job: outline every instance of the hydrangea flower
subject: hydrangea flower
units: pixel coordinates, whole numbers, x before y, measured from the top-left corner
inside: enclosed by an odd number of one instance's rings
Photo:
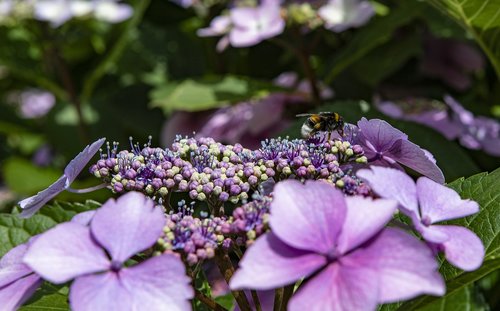
[[[349,28],[359,27],[367,23],[370,18],[374,15],[374,10],[369,1],[357,0],[330,0],[327,4],[321,7],[318,11],[318,15],[324,20],[326,28],[336,32],[341,32]]]
[[[106,138],[101,138],[90,145],[86,146],[84,150],[77,155],[66,167],[62,176],[45,190],[39,192],[33,196],[23,200],[18,203],[22,209],[20,217],[26,218],[31,216],[49,201],[63,191],[69,188],[72,183],[87,164],[103,144]]]
[[[435,162],[430,153],[425,151],[417,145],[408,140],[408,136],[385,121],[378,119],[367,120],[366,118],[362,118],[358,123],[359,132],[356,137],[357,142],[361,145],[369,162],[374,165],[385,166],[389,166],[401,168],[400,164],[409,168],[440,183],[444,183],[445,180],[442,172]]]
[[[285,27],[285,22],[281,16],[281,9],[279,1],[271,0],[264,0],[259,6],[253,7],[233,7],[226,16],[222,15],[214,18],[209,27],[198,30],[198,35],[203,36],[223,36],[216,47],[219,52],[223,50],[230,44],[234,47],[247,47],[255,45],[265,40],[276,36],[282,33]]]
[[[114,23],[119,23],[131,17],[133,13],[133,9],[130,5],[120,3],[116,0],[95,0],[91,1],[79,0],[38,0],[33,3],[34,9],[34,17],[39,20],[49,22],[54,27],[58,27],[74,17],[81,17],[91,15],[97,19],[105,22]]]
[[[462,130],[461,126],[456,122],[450,118],[449,113],[444,104],[436,100],[432,100],[416,98],[408,98],[395,102],[376,98],[374,103],[378,110],[392,118],[410,121],[424,125],[433,129],[440,133],[445,137],[450,140],[457,138]]]
[[[30,242],[16,246],[3,256],[0,261],[0,305],[3,311],[13,311],[20,307],[35,291],[42,283],[41,277],[34,273],[33,270],[23,263],[22,260],[27,250],[28,246],[34,239],[33,238]]]
[[[458,194],[453,190],[424,177],[419,178],[416,183],[405,173],[391,168],[373,167],[369,170],[365,169],[357,172],[358,176],[368,181],[374,191],[383,198],[394,199],[398,201],[403,212],[411,217],[415,228],[425,240],[434,244],[436,250],[443,251],[447,260],[452,264],[466,271],[474,270],[481,266],[484,255],[484,247],[480,239],[470,230],[460,226],[435,224],[443,221],[455,219],[471,215],[479,211],[479,207],[476,202],[469,200],[462,200]]]
[[[19,108],[22,117],[29,119],[43,117],[52,109],[56,102],[55,96],[51,93],[43,90],[37,89],[29,89],[20,93],[18,97]]]
[[[443,295],[445,289],[443,279],[437,271],[437,263],[430,248],[409,234],[397,228],[383,228],[392,217],[397,205],[397,201],[381,199],[377,200],[358,197],[347,197],[330,185],[321,181],[309,181],[304,185],[297,181],[282,181],[275,186],[274,197],[271,207],[270,226],[272,231],[261,237],[247,251],[230,283],[232,289],[250,289],[265,290],[280,287],[305,278],[306,280],[290,300],[288,307],[290,311],[311,309],[332,310],[374,310],[377,304],[407,299],[423,294]]]
[[[494,119],[480,116],[475,116],[461,105],[455,99],[450,96],[445,96],[444,99],[445,103],[449,106],[452,112],[452,120],[459,124],[462,132],[459,135],[459,140],[462,145],[470,149],[482,149],[487,153],[496,156],[500,156],[500,122]]]
[[[280,11],[281,8],[279,2],[274,0],[263,0],[260,6],[254,8],[246,7],[238,7],[231,9],[230,14],[233,27],[229,35],[229,41],[233,47],[246,47],[255,45],[266,39],[276,36],[282,33],[285,27],[285,22],[281,16]]]
[[[92,219],[89,226],[84,226],[76,222],[69,222],[58,225],[40,236],[29,248],[24,257],[24,262],[44,279],[56,284],[60,284],[75,279],[71,285],[69,297],[71,308],[76,311],[87,310],[190,310],[190,300],[194,294],[190,284],[190,280],[185,274],[185,268],[180,259],[173,255],[163,255],[151,258],[129,267],[124,264],[134,255],[147,249],[153,245],[161,234],[165,221],[165,217],[161,208],[154,206],[154,202],[143,195],[132,191],[116,200],[111,199],[98,209]]]

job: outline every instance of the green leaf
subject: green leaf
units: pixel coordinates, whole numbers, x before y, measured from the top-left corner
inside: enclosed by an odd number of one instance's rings
[[[31,237],[46,231],[57,224],[70,220],[75,215],[82,212],[98,208],[101,204],[90,200],[83,203],[73,203],[55,202],[54,204],[43,207],[38,213],[31,217],[26,219],[21,219],[15,214],[0,213],[0,257],[4,255],[7,251],[16,246],[25,242]]]
[[[161,107],[167,115],[174,110],[191,111],[200,111],[223,106],[236,102],[263,97],[271,92],[270,91],[280,89],[270,84],[245,77],[228,76],[220,77],[213,76],[203,79],[194,80],[190,79],[186,80],[177,84],[168,84],[154,89],[151,94],[151,107]]]
[[[481,173],[473,176],[466,179],[462,178],[449,184],[449,187],[457,191],[462,198],[476,200],[480,206],[480,212],[462,219],[448,222],[448,224],[460,225],[468,228],[476,233],[482,240],[486,250],[485,258],[482,266],[477,270],[470,272],[465,272],[452,266],[446,262],[441,266],[440,271],[446,280],[447,290],[447,294],[443,297],[447,299],[467,286],[488,274],[500,268],[500,168],[490,173]],[[405,303],[398,310],[416,310],[425,307],[441,299],[438,297],[425,296]]]
[[[375,86],[380,82],[391,75],[403,66],[413,57],[417,56],[421,53],[422,43],[419,36],[405,36],[399,40],[397,44],[390,42],[374,49],[359,61],[354,64],[350,69],[356,76],[360,80],[371,86]]]
[[[61,287],[57,287],[54,285],[45,282],[23,306],[18,309],[21,311],[38,311],[42,310],[53,311],[65,311],[70,309],[68,302],[68,292],[69,290],[67,286]]]
[[[500,78],[500,40],[498,40],[500,33],[500,1],[496,0],[426,0],[438,9],[452,18],[456,21],[471,34],[487,55],[496,71],[498,77]]]
[[[399,6],[393,9],[388,15],[380,17],[375,17],[369,24],[369,25],[358,30],[351,40],[334,56],[330,63],[325,66],[327,68],[325,82],[326,84],[330,84],[341,72],[362,58],[375,48],[384,44],[390,41],[395,31],[400,27],[409,23],[418,16],[425,7],[423,4],[416,1],[398,1]]]

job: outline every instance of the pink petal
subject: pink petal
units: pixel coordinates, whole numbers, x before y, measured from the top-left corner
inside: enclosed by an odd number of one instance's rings
[[[377,287],[377,274],[372,270],[361,267],[345,267],[337,262],[329,265],[300,288],[296,294],[290,300],[288,306],[288,310],[292,311],[313,310],[331,311],[352,310],[375,310],[377,303],[378,292]]]
[[[374,200],[370,198],[356,197],[347,197],[347,215],[338,240],[338,251],[343,254],[359,246],[378,233],[392,218],[397,206],[397,201],[392,200],[380,199]]]
[[[103,310],[112,311],[133,310],[133,297],[132,295],[136,288],[128,288],[123,284],[119,274],[112,272],[108,272],[101,274],[94,274],[78,278],[71,284],[69,298],[72,311],[88,311]]]
[[[294,180],[288,180],[277,183],[274,189],[274,197],[271,207],[270,226],[277,237],[290,246],[300,249],[313,251],[325,254],[329,252],[334,246],[337,239],[346,215],[346,204],[342,192],[338,190],[328,183],[321,181],[308,181],[304,184]]]
[[[341,259],[346,265],[359,266],[374,269],[379,280],[379,303],[385,303],[409,299],[422,294],[441,295],[445,294],[445,285],[442,277],[437,270],[438,266],[437,262],[430,248],[414,237],[400,229],[387,228],[371,243],[367,247],[359,249],[350,255]]]
[[[116,200],[112,199],[108,200],[96,213],[93,218],[90,226],[92,233],[95,238],[109,253],[114,261],[123,262],[135,254],[148,248],[154,244],[160,236],[166,221],[164,214],[160,207],[155,207],[154,202],[142,194],[135,192],[129,192]]]
[[[445,182],[444,176],[440,168],[436,165],[435,160],[431,161],[422,148],[415,144],[407,140],[401,140],[393,146],[390,151],[392,158],[401,164],[441,184]]]
[[[464,217],[479,212],[479,206],[476,201],[466,200],[462,200],[458,193],[452,189],[437,183],[425,177],[422,177],[417,180],[418,201],[419,200],[422,219],[427,218],[432,223]]]
[[[41,278],[34,274],[23,278],[7,286],[0,288],[0,305],[2,311],[12,311],[16,310],[29,298],[30,298],[42,282]]]
[[[433,229],[438,230],[446,234],[451,238],[442,244],[446,259],[455,266],[466,271],[470,271],[475,270],[480,267],[483,261],[485,253],[484,247],[482,242],[474,232],[466,228],[458,226],[435,226],[431,226]]]
[[[415,213],[415,214],[419,215],[416,186],[413,180],[405,173],[396,169],[373,166],[369,169],[364,169],[360,170],[355,174],[359,177],[367,181],[375,193],[384,198],[397,200],[402,207],[403,207],[407,214]]]
[[[56,226],[43,234],[30,246],[24,257],[24,261],[28,266],[45,279],[57,284],[66,282],[78,276],[90,273],[106,270],[110,267],[110,263],[105,253],[94,241],[91,236],[89,228],[76,223],[68,222]]]
[[[246,252],[239,264],[240,268],[236,272],[230,282],[230,289],[251,289],[266,290],[276,288],[296,281],[311,274],[326,263],[326,258],[320,255],[296,249],[287,245],[280,240],[271,232],[257,239],[255,243]]]
[[[105,140],[105,138],[101,138],[90,145],[86,146],[83,151],[78,154],[66,167],[63,174],[67,177],[66,187],[69,187],[79,174],[101,147]]]
[[[120,272],[120,278],[126,288],[133,289],[132,299],[133,301],[133,310],[146,310],[150,311],[173,310],[191,310],[191,304],[190,299],[194,298],[194,292],[191,286],[191,280],[186,274],[186,270],[184,265],[180,259],[174,255],[161,255],[147,260],[130,268],[124,269]]]

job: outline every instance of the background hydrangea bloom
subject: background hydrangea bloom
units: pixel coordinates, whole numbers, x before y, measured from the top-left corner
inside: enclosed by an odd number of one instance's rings
[[[77,155],[66,167],[63,175],[55,182],[46,189],[37,193],[36,195],[25,199],[19,202],[19,204],[23,211],[19,216],[26,218],[31,216],[49,201],[63,191],[69,188],[71,184],[103,144],[106,138],[101,138],[90,145],[86,146],[84,150]]]
[[[325,27],[336,32],[341,32],[349,28],[359,27],[365,24],[375,13],[373,8],[369,1],[349,0],[330,0],[326,5],[321,7],[318,11],[319,16],[325,21]]]
[[[156,310],[190,310],[189,299],[193,297],[190,280],[185,274],[185,268],[180,259],[172,255],[157,256],[130,267],[124,267],[125,262],[134,255],[152,246],[160,235],[165,224],[165,217],[160,207],[155,207],[153,201],[138,193],[132,191],[116,200],[109,199],[95,214],[88,228],[76,222],[70,222],[59,225],[40,236],[29,249],[24,258],[24,262],[44,278],[56,284],[63,283],[75,278],[70,289],[70,302],[73,310],[124,310],[135,309]]]
[[[270,224],[272,231],[258,239],[246,253],[240,263],[240,268],[229,283],[232,289],[249,288],[263,290],[279,287],[306,277],[305,283],[292,298],[288,306],[290,310],[318,309],[325,310],[373,310],[378,303],[407,299],[424,293],[438,295],[442,295],[445,291],[443,280],[437,271],[437,264],[430,249],[407,233],[397,229],[384,229],[385,224],[391,219],[397,202],[389,200],[374,200],[357,197],[344,198],[341,192],[324,182],[308,182],[304,185],[296,181],[283,181],[275,186],[274,199],[271,205]]]
[[[0,305],[3,311],[11,311],[15,310],[32,295],[41,283],[42,281],[40,277],[36,274],[26,265],[21,261],[27,250],[29,242],[13,248],[0,259]]]
[[[358,170],[358,176],[368,181],[374,191],[383,198],[394,199],[398,201],[403,211],[411,217],[416,230],[421,234],[424,239],[437,245],[437,250],[444,251],[447,260],[452,264],[466,271],[474,270],[481,266],[484,255],[484,247],[481,241],[473,232],[466,228],[452,225],[436,225],[436,223],[472,215],[480,210],[476,202],[468,200],[462,200],[458,194],[453,190],[424,177],[418,178],[416,185],[411,178],[403,172],[391,168],[373,167],[369,170]]]

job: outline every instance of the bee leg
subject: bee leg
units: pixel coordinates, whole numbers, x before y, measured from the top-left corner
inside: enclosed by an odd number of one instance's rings
[[[329,142],[331,137],[331,132],[328,132],[327,137],[327,142]]]

